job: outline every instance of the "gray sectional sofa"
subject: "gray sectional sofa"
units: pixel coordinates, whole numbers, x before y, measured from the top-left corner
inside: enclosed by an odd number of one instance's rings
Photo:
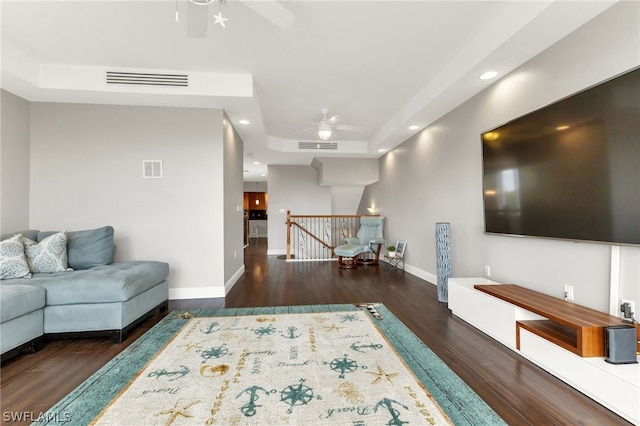
[[[114,230],[110,225],[98,229],[60,233],[31,230],[0,236],[0,335],[0,352],[4,360],[21,352],[38,350],[46,339],[106,335],[116,342],[121,342],[127,332],[156,311],[166,309],[168,302],[168,281],[169,267],[167,263],[154,261],[133,261],[113,263],[115,251]],[[23,242],[28,268],[26,272],[19,258],[20,242]]]

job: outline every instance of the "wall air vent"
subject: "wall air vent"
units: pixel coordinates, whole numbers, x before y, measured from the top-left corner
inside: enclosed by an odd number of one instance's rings
[[[152,179],[163,179],[163,164],[162,160],[143,160],[143,178],[147,179],[151,178]]]
[[[120,72],[106,71],[106,84],[116,84],[154,86],[163,86],[188,87],[188,74],[166,74],[146,73]]]
[[[338,142],[311,142],[299,141],[298,146],[299,150],[338,150]]]

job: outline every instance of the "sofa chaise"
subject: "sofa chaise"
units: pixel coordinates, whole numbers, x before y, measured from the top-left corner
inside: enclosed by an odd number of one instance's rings
[[[113,226],[107,226],[97,229],[69,232],[42,232],[31,230],[0,236],[0,342],[0,351],[3,360],[22,352],[38,350],[46,339],[107,335],[115,342],[121,342],[130,330],[158,310],[166,310],[168,303],[168,284],[169,264],[156,261],[139,261],[113,262],[115,250]],[[24,251],[25,266],[20,260],[21,246]]]

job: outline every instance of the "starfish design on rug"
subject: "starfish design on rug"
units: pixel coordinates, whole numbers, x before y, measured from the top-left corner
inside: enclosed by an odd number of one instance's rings
[[[188,311],[185,311],[185,312],[178,314],[177,313],[174,317],[174,319],[189,319],[195,316]]]
[[[181,345],[178,347],[182,347],[186,348],[184,352],[188,352],[192,349],[202,349],[201,343],[190,343],[185,345]]]
[[[198,400],[193,402],[192,402],[187,405],[180,407],[177,405],[181,403],[178,400],[174,405],[174,407],[168,410],[162,411],[156,414],[156,416],[166,415],[170,416],[166,424],[170,425],[180,416],[188,418],[193,417],[186,412],[190,407],[202,401]]]
[[[391,379],[399,375],[399,373],[386,373],[381,366],[377,366],[378,372],[367,372],[365,373],[371,374],[377,376],[372,382],[372,384],[375,384],[379,382],[384,378],[385,379],[391,383],[393,383]]]
[[[325,331],[329,332],[332,331],[339,331],[346,327],[338,327],[338,326],[334,324],[330,326],[325,326]]]

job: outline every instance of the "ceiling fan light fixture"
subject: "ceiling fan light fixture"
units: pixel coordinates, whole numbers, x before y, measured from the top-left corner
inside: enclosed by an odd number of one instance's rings
[[[321,123],[318,128],[318,137],[319,139],[324,141],[329,140],[332,134],[332,131],[331,126],[325,123]]]

